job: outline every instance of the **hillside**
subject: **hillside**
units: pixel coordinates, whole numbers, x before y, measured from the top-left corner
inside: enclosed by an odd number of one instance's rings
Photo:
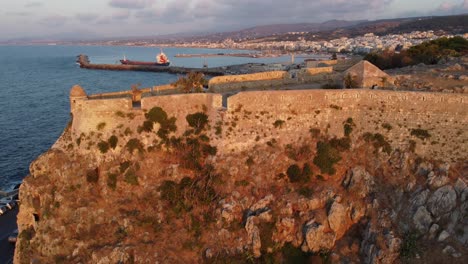
[[[455,94],[357,90],[314,90],[242,92],[227,99],[227,108],[222,108],[222,96],[218,94],[195,94],[143,97],[140,108],[132,108],[131,98],[87,99],[85,91],[76,85],[70,93],[72,120],[54,147],[31,164],[30,171],[21,188],[21,207],[18,217],[20,233],[15,259],[16,263],[61,263],[303,263],[319,261],[337,263],[383,263],[408,262],[417,263],[468,262],[467,183],[466,142],[468,135],[467,95]]]

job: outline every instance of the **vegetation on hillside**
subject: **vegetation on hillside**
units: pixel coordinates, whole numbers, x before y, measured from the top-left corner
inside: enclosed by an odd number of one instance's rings
[[[208,85],[208,81],[204,78],[204,74],[200,72],[190,72],[184,77],[179,77],[179,79],[175,82],[171,84],[173,86],[180,90],[181,92],[186,93],[198,93],[203,92],[203,87]]]
[[[380,53],[370,53],[363,58],[383,70],[387,69],[404,67],[421,63],[428,64],[436,64],[443,59],[450,57],[456,57],[468,54],[468,40],[457,36],[458,37],[448,38],[444,37],[431,41],[422,43],[422,44],[414,46],[407,50],[404,50],[399,53],[387,50]]]

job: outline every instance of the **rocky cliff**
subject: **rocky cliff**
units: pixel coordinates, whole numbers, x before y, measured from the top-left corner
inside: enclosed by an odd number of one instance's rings
[[[202,105],[192,108],[185,104],[179,104],[180,110],[156,106],[140,111],[114,109],[107,114],[83,115],[75,111],[71,123],[53,147],[30,165],[30,173],[20,189],[21,204],[18,220],[20,232],[15,254],[15,263],[305,263],[319,261],[326,263],[393,263],[397,262],[432,263],[448,262],[461,263],[468,261],[468,189],[467,185],[468,165],[463,153],[466,148],[466,109],[456,113],[456,126],[444,125],[445,130],[425,129],[431,119],[417,115],[419,127],[404,128],[397,123],[384,122],[368,124],[370,113],[342,119],[354,112],[338,113],[348,106],[341,98],[336,105],[327,104],[310,111],[314,116],[326,114],[329,125],[303,119],[294,111],[280,117],[271,113],[240,106],[225,111],[220,109],[211,110],[211,105]],[[443,159],[446,144],[458,145],[458,149]],[[401,139],[397,142],[388,139],[390,129]],[[282,97],[285,107],[291,107],[287,98]],[[450,118],[450,113],[444,113],[444,118]],[[436,137],[442,142],[431,142]],[[447,139],[445,135],[458,135]]]

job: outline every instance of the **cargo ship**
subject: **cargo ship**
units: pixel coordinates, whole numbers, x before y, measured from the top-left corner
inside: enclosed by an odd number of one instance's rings
[[[170,62],[166,55],[161,51],[156,57],[156,62],[152,62],[136,61],[128,60],[124,54],[124,57],[121,61],[120,59],[121,64],[126,65],[136,65],[155,66],[169,66],[170,64]]]

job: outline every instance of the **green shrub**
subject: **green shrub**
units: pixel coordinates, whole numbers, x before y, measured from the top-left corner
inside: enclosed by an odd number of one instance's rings
[[[312,137],[314,137],[314,138],[319,136],[321,132],[320,133],[320,129],[316,128],[310,128],[309,132],[310,132]]]
[[[347,137],[349,137],[353,130],[353,128],[357,125],[355,125],[353,120],[351,117],[349,118],[345,121],[343,122],[344,126],[344,135]]]
[[[274,127],[276,128],[280,127],[278,128],[282,128],[285,123],[285,121],[283,120],[277,119],[279,120],[276,120],[273,124]]]
[[[331,103],[330,108],[338,110],[342,110],[342,107],[341,107],[337,105],[332,104]]]
[[[117,177],[118,175],[114,173],[109,173],[108,175],[107,182],[107,186],[113,190],[117,189],[116,188],[117,181]]]
[[[103,154],[108,152],[109,148],[109,144],[108,143],[104,141],[100,141],[98,144],[98,147],[101,153],[103,153]]]
[[[124,177],[124,181],[129,184],[134,185],[138,185],[138,179],[136,174],[133,168],[131,168],[125,173]]]
[[[145,152],[144,151],[144,148],[142,143],[136,138],[132,138],[127,142],[126,147],[129,152],[132,153],[135,151],[133,150],[137,150],[141,153]]]
[[[393,127],[388,123],[383,123],[382,126],[383,128],[388,130],[389,132]]]
[[[300,182],[305,183],[309,181],[312,174],[311,166],[307,163],[305,163],[302,170],[301,169],[298,165],[294,164],[289,167],[288,168],[286,173],[291,183]]]
[[[390,144],[382,134],[378,133],[373,134],[368,132],[364,134],[363,133],[363,137],[366,142],[371,143],[372,143],[374,148],[377,150],[381,148],[382,148],[382,151],[388,154],[389,154],[392,152],[392,148]]]
[[[87,171],[86,176],[86,178],[87,182],[92,183],[97,183],[99,179],[99,172],[97,167],[96,169],[92,169]]]
[[[314,192],[313,191],[311,188],[304,186],[302,187],[300,187],[297,192],[298,192],[298,194],[303,196],[307,198],[311,198],[312,197]]]
[[[418,242],[419,236],[417,232],[409,232],[404,236],[400,250],[400,256],[405,259],[410,259],[416,257],[420,250],[419,251]]]
[[[252,156],[249,156],[247,160],[246,161],[246,165],[250,167],[251,166],[255,164],[254,160],[253,160]]]
[[[103,128],[107,125],[106,124],[105,122],[102,122],[97,125],[97,130],[99,131],[103,129],[105,129]]]
[[[142,126],[138,128],[140,129],[138,130],[145,132],[149,132],[153,131],[153,126],[155,124],[151,121],[148,120],[144,121]]]
[[[288,168],[286,173],[290,180],[290,182],[298,182],[301,178],[302,172],[299,166],[295,164],[288,167]]]
[[[313,161],[314,164],[320,168],[321,173],[326,173],[332,176],[335,172],[334,165],[341,160],[341,155],[340,157],[339,151],[330,144],[327,142],[323,141],[319,141],[318,143],[317,141],[317,154]]]
[[[205,113],[201,112],[198,112],[194,114],[190,114],[186,116],[186,121],[188,122],[189,126],[195,129],[195,134],[199,134],[200,132],[204,130],[205,127],[208,123],[208,117]]]
[[[110,136],[108,140],[109,146],[113,149],[115,149],[117,145],[118,141],[118,140],[117,136],[113,135],[111,137]]]
[[[335,138],[329,140],[329,144],[336,149],[340,151],[342,151],[349,150],[351,147],[351,141],[349,137],[344,137],[339,139]]]
[[[421,129],[412,129],[411,131],[411,135],[412,135],[422,140],[424,140],[430,137],[431,137],[431,136],[427,130]]]

